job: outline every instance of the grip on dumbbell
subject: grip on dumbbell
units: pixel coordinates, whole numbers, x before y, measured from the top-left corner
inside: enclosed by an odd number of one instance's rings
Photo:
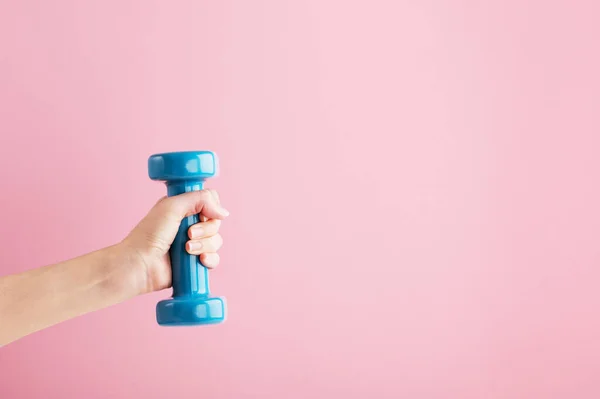
[[[159,302],[156,307],[156,316],[158,324],[166,326],[183,326],[200,325],[221,323],[225,320],[226,312],[225,298],[219,297],[210,297],[208,271],[201,263],[198,256],[188,254],[184,246],[188,240],[188,228],[199,221],[199,215],[193,215],[184,219],[181,223],[175,239],[171,246],[169,253],[171,263],[173,294],[171,298]],[[148,163],[148,171],[150,179],[166,182],[168,196],[173,196],[192,191],[202,190],[206,179],[216,175],[218,166],[217,155],[209,151],[191,151],[157,154],[150,156]]]

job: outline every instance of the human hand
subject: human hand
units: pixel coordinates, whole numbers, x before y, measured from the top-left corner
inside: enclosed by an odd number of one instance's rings
[[[215,190],[201,190],[170,197],[162,197],[149,212],[123,241],[117,246],[117,250],[126,258],[139,294],[151,292],[171,287],[171,268],[168,251],[177,234],[181,221],[186,217],[196,214],[200,214],[200,222],[191,226],[188,231],[189,240],[186,244],[186,249],[188,253],[199,256],[202,264],[209,269],[218,266],[220,259],[217,251],[221,248],[223,241],[221,236],[218,232],[222,221],[230,213],[221,206],[218,194]]]
[[[216,192],[212,190],[202,190],[161,199],[121,243],[55,264],[29,270],[19,274],[0,277],[0,319],[2,323],[0,330],[0,346],[4,345],[31,333],[80,315],[116,304],[137,295],[171,287],[171,268],[168,251],[176,236],[182,220],[186,217],[199,214],[201,222],[189,227],[188,234],[189,240],[186,244],[187,253],[199,256],[203,265],[209,268],[217,267],[219,260],[218,251],[222,244],[222,239],[218,232],[221,222],[229,213],[221,206]]]

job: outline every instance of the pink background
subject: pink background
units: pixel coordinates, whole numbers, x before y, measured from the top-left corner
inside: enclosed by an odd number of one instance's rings
[[[1,274],[13,273],[72,257],[119,241],[166,189],[147,178],[146,159],[153,152],[189,149],[215,149],[222,159],[222,176],[213,182],[233,215],[223,227],[222,267],[211,275],[213,291],[228,297],[230,313],[226,325],[206,328],[168,329],[156,326],[153,306],[170,292],[155,293],[61,324],[0,349],[0,397],[5,398],[554,398],[600,398],[600,107],[599,6],[597,1],[343,1],[339,0],[99,1],[0,1],[0,88]]]

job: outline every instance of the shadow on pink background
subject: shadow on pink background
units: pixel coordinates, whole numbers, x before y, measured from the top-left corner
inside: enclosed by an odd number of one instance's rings
[[[202,1],[0,1],[0,233],[0,274],[10,274],[72,257],[119,241],[164,193],[164,187],[147,179],[146,158],[154,152],[188,149],[217,150],[222,163],[221,177],[213,182],[233,216],[223,226],[222,268],[212,273],[212,290],[229,298],[229,322],[208,328],[167,329],[156,326],[153,306],[171,292],[153,294],[58,325],[0,349],[0,398],[578,398],[600,398],[600,77],[598,3],[593,1],[230,1]]]

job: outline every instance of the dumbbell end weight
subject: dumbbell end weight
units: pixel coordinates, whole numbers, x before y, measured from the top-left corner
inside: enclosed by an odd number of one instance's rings
[[[187,253],[184,246],[188,239],[187,233],[190,226],[199,221],[198,215],[193,215],[182,221],[178,232],[169,252],[171,263],[173,287],[173,297],[159,302],[156,307],[156,317],[159,325],[168,326],[187,326],[215,324],[225,321],[226,313],[226,305],[225,298],[211,296],[208,281],[208,271],[201,264],[198,257]],[[150,156],[148,163],[148,170],[149,176],[152,180],[163,181],[167,186],[168,196],[175,196],[187,192],[201,190],[206,179],[217,175],[218,169],[217,155],[212,152],[208,151],[189,151],[158,154]]]
[[[175,297],[158,302],[156,308],[156,317],[159,325],[168,326],[187,326],[216,324],[224,322],[226,305],[224,298],[216,297]]]

